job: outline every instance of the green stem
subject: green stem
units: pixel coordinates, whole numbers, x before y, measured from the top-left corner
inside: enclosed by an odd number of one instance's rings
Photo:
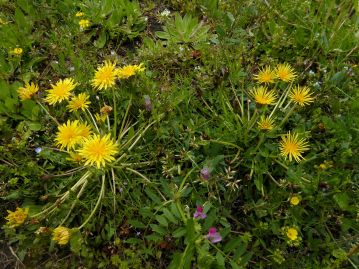
[[[114,134],[113,134],[116,139],[117,131],[117,108],[116,99],[115,90],[113,87],[112,91],[113,95],[113,101],[114,117],[114,121],[113,130]]]
[[[38,101],[36,101],[45,112],[59,127],[60,124],[57,120],[57,119],[53,117],[45,107],[37,100]]]
[[[93,123],[93,124],[95,127],[98,133],[100,133],[99,129],[94,118],[93,118],[92,114],[88,109],[87,107],[86,110],[86,111],[90,117]],[[85,113],[86,117],[88,117],[87,114],[86,115]]]
[[[93,215],[94,215],[98,208],[103,197],[104,197],[105,185],[105,175],[102,176],[102,181],[100,193],[96,204],[90,215],[80,227],[78,228],[79,230],[85,226],[91,219]]]

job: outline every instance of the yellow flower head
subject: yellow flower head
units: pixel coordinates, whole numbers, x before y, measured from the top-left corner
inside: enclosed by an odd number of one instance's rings
[[[61,149],[65,148],[66,146],[67,150],[74,149],[76,145],[80,143],[83,139],[83,137],[81,134],[81,129],[79,126],[79,122],[80,121],[76,120],[72,122],[69,119],[67,122],[57,128],[59,130],[55,139],[56,143],[56,145],[59,145]]]
[[[290,99],[295,103],[301,106],[303,106],[313,102],[314,98],[311,95],[313,94],[309,91],[311,90],[307,87],[303,87],[297,86],[296,88],[292,89],[289,95]]]
[[[62,226],[59,226],[53,230],[53,237],[52,239],[60,245],[65,245],[68,243],[71,234],[70,229],[67,228]]]
[[[297,75],[296,74],[292,67],[288,64],[286,63],[284,64],[278,64],[278,65],[275,71],[278,78],[282,80],[282,81],[289,82],[294,80]]]
[[[268,117],[261,116],[260,120],[258,122],[258,128],[262,130],[268,130],[268,131],[273,129],[274,124],[274,120]]]
[[[291,227],[292,228],[288,228],[286,234],[289,239],[293,241],[297,239],[298,237],[298,232],[295,228]]]
[[[23,49],[21,48],[14,48],[11,52],[12,54],[20,56],[23,52]]]
[[[22,224],[23,224],[27,217],[28,216],[29,208],[21,209],[23,208],[15,208],[17,209],[13,212],[7,209],[8,215],[5,219],[9,222],[6,223],[12,228],[20,226]]]
[[[144,68],[142,63],[139,65],[128,65],[118,69],[117,71],[117,75],[119,79],[126,79],[136,74],[137,73],[142,72],[145,70],[145,66]]]
[[[290,204],[296,206],[294,205],[298,205],[300,202],[300,198],[297,196],[292,196],[290,199]]]
[[[86,19],[83,19],[79,21],[79,24],[81,29],[85,29],[90,26],[90,21]]]
[[[83,12],[78,12],[74,15],[77,17],[81,17],[85,15]]]
[[[100,67],[98,67],[93,80],[92,81],[92,85],[96,88],[100,90],[110,88],[114,86],[115,85],[115,81],[117,77],[116,71],[115,67],[116,63],[112,63],[109,61],[105,61],[105,62],[104,66]]]
[[[38,92],[39,89],[37,84],[31,83],[25,83],[25,87],[19,87],[17,91],[19,95],[19,98],[23,101],[31,98],[34,94]]]
[[[81,155],[75,152],[69,152],[69,155],[71,155],[67,158],[66,159],[70,161],[72,161],[78,163],[82,161],[82,159]]]
[[[80,109],[84,111],[88,106],[90,103],[90,101],[88,101],[89,97],[90,96],[85,93],[80,93],[80,94],[74,97],[70,100],[68,105],[67,108],[68,108],[71,113]]]
[[[7,24],[7,22],[1,18],[0,19],[0,25]]]
[[[269,90],[265,87],[260,86],[260,87],[253,89],[250,93],[251,96],[255,99],[256,103],[263,105],[270,105],[275,103],[276,99],[276,95],[274,91]]]
[[[107,118],[107,114],[101,114],[97,113],[93,116],[95,116],[95,118],[98,123],[103,123],[105,122]]]
[[[88,138],[91,134],[91,127],[85,123],[80,123],[78,126],[79,136],[81,136],[83,138]]]
[[[266,66],[266,67],[259,71],[260,72],[256,75],[254,75],[254,79],[258,81],[260,83],[274,83],[274,79],[276,78],[276,73],[268,66]]]
[[[47,102],[51,105],[62,102],[64,100],[68,100],[71,94],[71,92],[76,86],[77,85],[72,78],[67,78],[63,80],[60,79],[54,86],[52,83],[52,89],[48,90],[47,93],[45,100]]]
[[[296,162],[300,162],[301,159],[303,159],[302,154],[303,152],[309,149],[308,142],[303,138],[298,138],[298,134],[296,133],[291,134],[289,131],[286,135],[282,136],[282,140],[280,143],[280,149],[281,153],[280,154],[286,158],[288,157],[291,162],[294,158]]]
[[[110,133],[106,135],[101,137],[100,135],[94,135],[88,138],[84,141],[82,149],[78,150],[79,154],[86,160],[84,165],[91,165],[96,164],[97,168],[105,167],[106,162],[110,162],[116,159],[112,156],[119,152],[118,151],[117,146],[110,137]]]

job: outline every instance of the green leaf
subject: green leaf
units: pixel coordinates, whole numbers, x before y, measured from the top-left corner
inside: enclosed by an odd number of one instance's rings
[[[185,235],[186,233],[186,229],[183,227],[181,227],[177,229],[173,232],[172,236],[176,238],[179,238]]]
[[[219,252],[217,252],[216,256],[216,260],[219,267],[220,266],[224,268],[225,264],[225,259],[221,253]]]
[[[166,218],[162,215],[158,215],[155,217],[158,222],[163,226],[168,227],[168,222]]]
[[[178,222],[174,215],[166,208],[164,208],[163,211],[164,214],[169,221],[173,223],[177,224]]]
[[[231,240],[224,246],[223,251],[226,252],[226,253],[231,251],[241,244],[241,238],[237,237],[238,238],[234,238]]]
[[[141,222],[137,220],[133,219],[132,220],[128,220],[128,223],[134,227],[135,228],[145,229],[146,228],[145,224],[144,224]]]
[[[165,235],[167,233],[166,229],[159,225],[154,224],[150,224],[150,226],[154,232],[155,232],[161,235]]]
[[[334,199],[341,209],[346,210],[349,208],[349,196],[345,193],[338,193],[333,196]]]
[[[105,46],[107,38],[107,34],[106,34],[105,30],[102,30],[100,33],[100,34],[97,40],[94,41],[94,46],[98,48],[103,48]]]

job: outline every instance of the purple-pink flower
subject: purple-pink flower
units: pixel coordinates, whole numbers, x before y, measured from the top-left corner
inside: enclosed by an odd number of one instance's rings
[[[151,101],[149,96],[147,95],[145,95],[144,97],[145,105],[146,112],[147,110],[148,112],[151,111],[152,107]]]
[[[207,233],[206,238],[212,243],[216,243],[221,241],[222,239],[221,235],[217,232],[215,227],[211,227],[209,230],[208,235]]]
[[[204,180],[208,180],[210,176],[210,171],[208,167],[204,167],[200,172],[201,176]]]
[[[197,206],[197,208],[194,214],[194,218],[198,219],[196,218],[205,219],[207,217],[205,213],[203,213],[203,206],[199,206],[201,205]]]

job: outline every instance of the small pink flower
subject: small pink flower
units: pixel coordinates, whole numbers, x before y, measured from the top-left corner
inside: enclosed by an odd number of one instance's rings
[[[148,112],[152,110],[152,106],[150,98],[148,95],[145,95],[144,98],[145,104],[145,108],[147,112],[148,110]]]
[[[205,213],[203,213],[203,206],[197,206],[196,212],[194,214],[194,218],[195,218],[198,219],[196,218],[205,219],[207,217]]]
[[[201,176],[204,180],[208,180],[210,176],[210,171],[208,167],[204,167],[200,172]]]
[[[221,235],[217,232],[215,227],[211,227],[209,230],[208,235],[207,233],[206,237],[209,241],[213,243],[217,243],[221,241],[222,239]]]

